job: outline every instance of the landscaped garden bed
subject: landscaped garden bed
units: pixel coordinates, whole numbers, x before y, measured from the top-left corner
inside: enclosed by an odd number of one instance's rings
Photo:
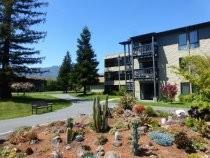
[[[145,108],[142,104],[124,108],[121,106],[115,108],[108,112],[106,108],[107,102],[102,107],[97,99],[94,102],[93,111],[93,115],[82,115],[79,117],[74,119],[70,118],[65,121],[57,121],[44,126],[38,126],[33,128],[23,127],[16,130],[5,142],[1,141],[0,156],[3,158],[12,157],[46,158],[52,157],[55,158],[75,158],[79,157],[90,158],[95,156],[109,158],[134,158],[138,157],[153,158],[208,158],[210,155],[210,136],[209,125],[204,120],[192,118],[181,113],[168,114],[167,112],[155,111],[151,108]]]

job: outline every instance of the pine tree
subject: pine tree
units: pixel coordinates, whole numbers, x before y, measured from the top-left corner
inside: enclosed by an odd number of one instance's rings
[[[59,85],[60,85],[62,90],[63,90],[64,93],[67,93],[70,85],[70,74],[72,70],[72,64],[71,57],[69,52],[68,50],[63,60],[63,62],[60,68],[57,80],[58,80]]]
[[[80,37],[77,41],[78,43],[77,47],[78,47],[76,54],[77,52],[77,62],[75,65],[75,71],[77,74],[77,80],[80,85],[84,88],[84,94],[86,94],[88,84],[89,85],[91,85],[97,83],[97,78],[98,76],[97,71],[98,71],[97,67],[99,63],[96,59],[96,55],[93,50],[91,44],[90,45],[91,34],[88,28],[89,27],[84,27],[84,28],[81,34],[80,33]]]
[[[28,73],[40,73],[40,69],[36,68],[30,68],[27,66],[33,64],[42,63],[43,57],[34,57],[32,56],[41,53],[29,45],[39,42],[38,41],[46,36],[46,32],[38,31],[33,30],[31,27],[37,24],[45,22],[46,13],[39,11],[39,9],[49,4],[46,2],[39,2],[39,0],[0,0],[0,99],[4,99],[12,97],[10,84],[14,76],[19,76],[25,75]]]

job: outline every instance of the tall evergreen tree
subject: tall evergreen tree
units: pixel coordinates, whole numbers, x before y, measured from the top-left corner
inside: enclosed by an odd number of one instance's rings
[[[62,89],[64,93],[67,93],[70,85],[70,74],[72,70],[72,63],[71,56],[68,50],[63,60],[63,62],[60,68],[57,80],[58,80],[58,82]]]
[[[29,68],[28,65],[40,63],[43,59],[43,57],[34,57],[32,56],[40,53],[29,45],[39,42],[38,41],[46,36],[46,32],[38,31],[33,30],[31,27],[37,24],[45,22],[46,13],[38,10],[43,7],[48,5],[48,3],[43,1],[35,0],[0,0],[0,99],[4,99],[12,97],[11,92],[10,84],[14,76],[20,76],[24,74],[31,73],[40,73],[40,69],[36,68]]]
[[[98,80],[97,79],[98,76],[97,71],[98,71],[97,67],[99,63],[96,59],[96,55],[94,52],[90,43],[91,38],[91,34],[88,28],[89,27],[84,27],[84,28],[81,34],[80,33],[80,37],[77,41],[78,43],[77,47],[78,47],[76,54],[77,52],[77,62],[75,66],[75,71],[77,74],[77,78],[78,82],[84,89],[84,94],[86,94],[88,84],[89,85],[91,85],[97,83]]]

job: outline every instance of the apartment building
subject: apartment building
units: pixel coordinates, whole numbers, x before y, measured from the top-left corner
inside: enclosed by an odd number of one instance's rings
[[[210,22],[203,23],[192,25],[174,29],[161,32],[156,32],[130,37],[128,40],[120,42],[124,49],[124,53],[109,55],[105,57],[105,91],[118,90],[121,86],[125,87],[126,91],[131,91],[138,99],[143,100],[157,100],[158,97],[160,97],[160,85],[167,83],[177,84],[178,90],[178,94],[188,94],[192,92],[192,87],[189,82],[185,80],[181,77],[172,72],[171,66],[174,65],[179,66],[182,58],[188,55],[210,55]]]

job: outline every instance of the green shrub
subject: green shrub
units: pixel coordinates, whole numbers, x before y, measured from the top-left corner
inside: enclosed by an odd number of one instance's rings
[[[183,149],[187,152],[194,152],[196,151],[194,147],[193,146],[192,141],[188,138],[186,133],[182,132],[178,132],[180,133],[175,134],[174,138],[174,142],[177,146],[177,148],[182,149]]]
[[[101,135],[101,136],[97,138],[97,144],[102,145],[106,144],[108,141],[108,140],[105,136]]]
[[[167,118],[170,114],[167,112],[161,110],[157,110],[156,113],[157,116],[159,117],[163,117]]]
[[[193,94],[183,95],[179,95],[179,97],[178,97],[180,102],[193,102],[196,98],[196,94],[192,93]]]
[[[206,149],[205,145],[201,142],[194,140],[192,140],[192,145],[195,149],[196,150],[205,151]]]
[[[195,119],[193,118],[187,118],[185,121],[185,125],[190,128],[196,127],[195,126]]]
[[[192,153],[193,154],[189,154],[187,158],[201,158],[198,154]]]
[[[3,158],[15,158],[16,157],[16,153],[14,149],[13,147],[13,149],[8,147],[9,146],[6,146],[1,149],[0,150],[0,157]]]
[[[145,112],[148,116],[153,117],[157,116],[157,114],[153,108],[149,106],[148,106],[145,111]]]
[[[157,120],[153,120],[150,122],[150,126],[151,125],[153,129],[155,129],[159,127],[160,127],[160,125],[158,121]]]
[[[118,95],[123,96],[125,92],[125,86],[120,86],[120,88],[118,94]]]
[[[202,135],[203,136],[205,136],[208,131],[209,133],[209,129],[207,124],[204,120],[200,119],[195,119],[195,127],[196,131]]]
[[[120,98],[118,105],[124,109],[129,109],[130,111],[135,104],[137,99],[132,95],[128,93],[123,93],[125,94],[121,97]]]
[[[144,113],[139,116],[140,121],[139,124],[140,126],[150,124],[152,121],[151,117],[149,117],[146,113],[145,115]]]

